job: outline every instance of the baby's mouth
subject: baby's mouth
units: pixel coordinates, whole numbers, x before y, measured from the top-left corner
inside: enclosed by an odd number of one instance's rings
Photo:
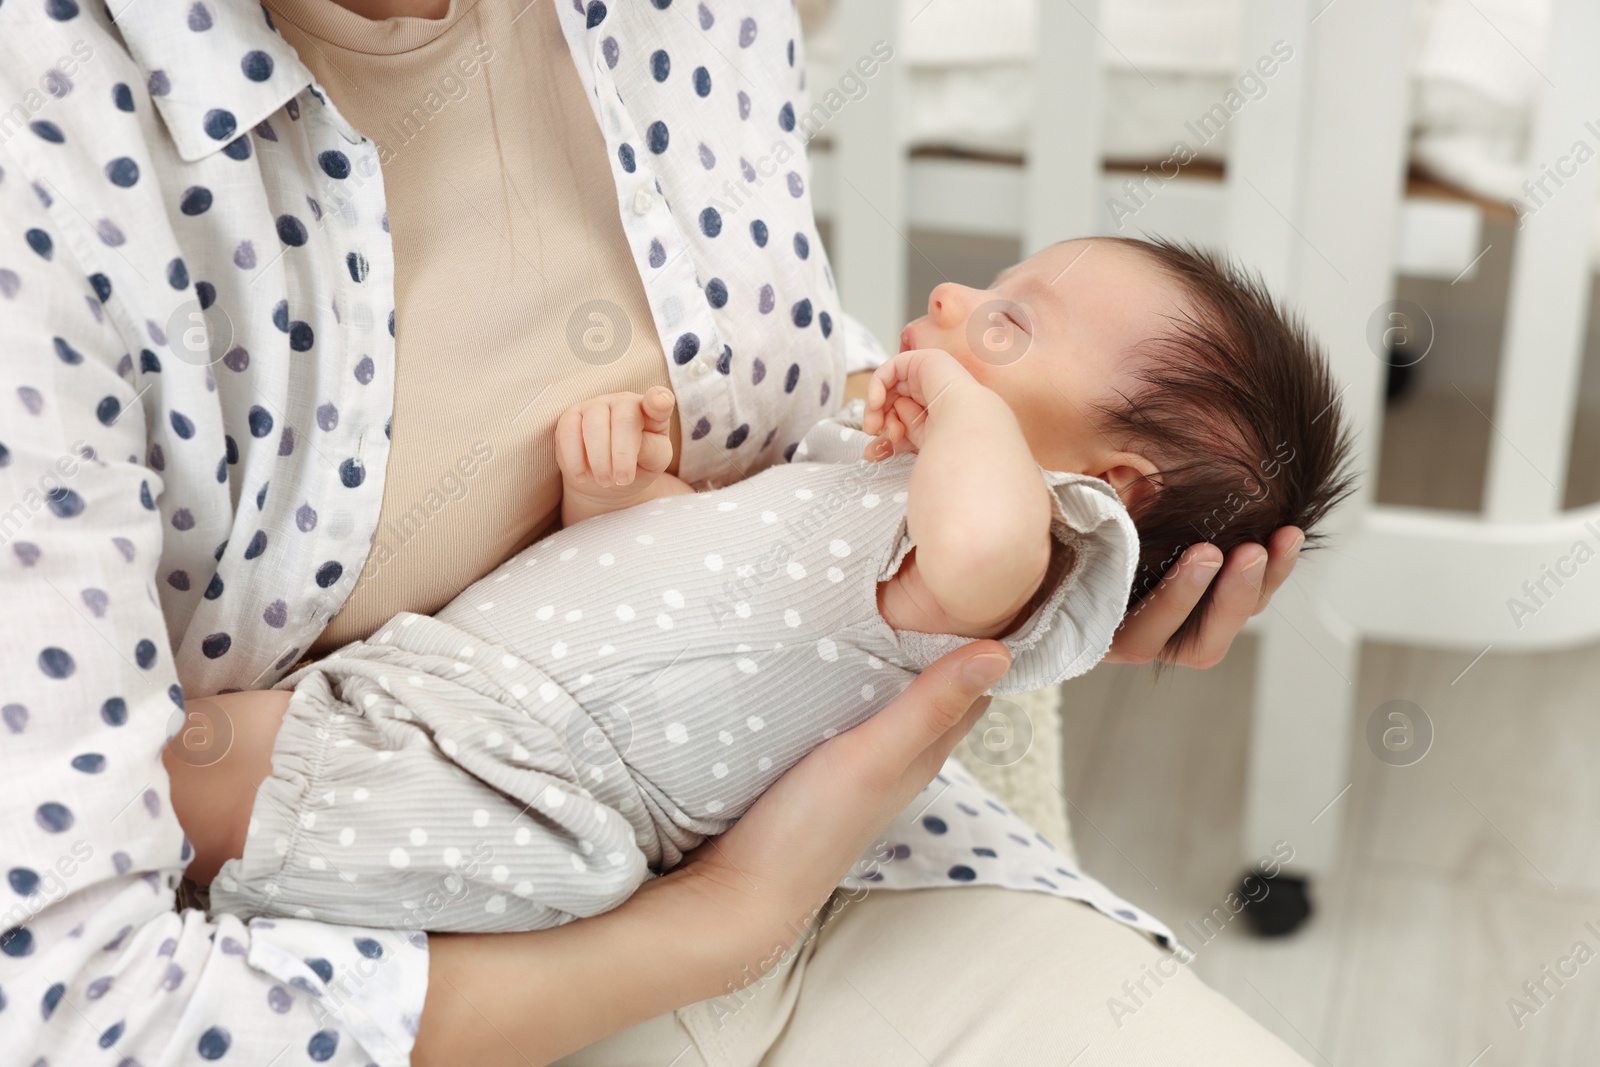
[[[915,347],[915,342],[912,333],[912,327],[909,325],[903,329],[900,338],[900,344],[899,351],[902,353],[911,350]]]

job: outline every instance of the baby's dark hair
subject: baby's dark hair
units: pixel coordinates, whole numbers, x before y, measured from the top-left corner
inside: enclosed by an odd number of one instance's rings
[[[1157,491],[1135,496],[1130,507],[1140,538],[1140,556],[1128,609],[1133,612],[1190,545],[1209,541],[1226,553],[1242,543],[1267,543],[1275,529],[1292,524],[1305,531],[1307,548],[1322,541],[1317,525],[1355,486],[1347,466],[1351,445],[1338,391],[1321,348],[1298,319],[1276,302],[1261,279],[1201,249],[1168,241],[1110,238],[1142,253],[1176,283],[1188,307],[1169,332],[1141,344],[1129,355],[1136,386],[1099,410],[1103,431],[1121,447],[1142,451],[1160,470],[1149,478]],[[1172,659],[1194,640],[1213,599],[1213,584],[1163,649],[1163,658]]]

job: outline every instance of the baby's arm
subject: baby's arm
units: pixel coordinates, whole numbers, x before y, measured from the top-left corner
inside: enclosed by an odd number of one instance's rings
[[[623,392],[604,395],[573,405],[559,418],[556,429],[556,456],[563,478],[562,525],[569,526],[595,516],[627,508],[645,501],[693,492],[688,484],[666,471],[673,457],[669,429],[674,397],[669,389],[658,385],[644,395]]]
[[[1049,491],[1013,413],[1000,397],[980,384],[955,358],[940,350],[926,349],[900,353],[879,368],[870,384],[863,430],[882,435],[899,451],[918,451],[908,491],[906,527],[915,545],[913,571],[901,568],[901,592],[920,615],[943,615],[941,631],[979,638],[1002,635],[1038,590],[1050,563],[1052,502]],[[885,446],[875,441],[867,458],[881,458]],[[922,599],[931,599],[938,612],[929,612]]]

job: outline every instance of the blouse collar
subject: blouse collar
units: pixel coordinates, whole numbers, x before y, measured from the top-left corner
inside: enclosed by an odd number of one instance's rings
[[[127,0],[112,15],[133,59],[145,75],[149,91],[182,160],[193,162],[220,150],[279,109],[314,80],[289,43],[280,36],[266,7],[246,0],[202,0],[186,6],[150,0]]]

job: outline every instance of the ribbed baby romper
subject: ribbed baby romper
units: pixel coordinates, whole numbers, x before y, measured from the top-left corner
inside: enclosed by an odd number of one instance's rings
[[[403,612],[373,635],[291,675],[281,685],[296,690],[256,803],[244,856],[226,863],[212,887],[212,906],[242,915],[314,916],[318,920],[433,930],[497,931],[542,928],[610,909],[709,835],[721,833],[788,768],[824,740],[863,721],[899,694],[918,671],[969,638],[893,631],[878,613],[877,590],[912,546],[904,521],[913,454],[867,463],[860,401],[810,430],[793,460],[726,487],[613,512],[554,533],[505,562],[431,618]],[[1048,597],[1005,642],[1015,662],[994,693],[1030,691],[1082,673],[1101,659],[1124,612],[1138,546],[1133,524],[1113,491],[1099,479],[1041,470],[1055,501]]]

